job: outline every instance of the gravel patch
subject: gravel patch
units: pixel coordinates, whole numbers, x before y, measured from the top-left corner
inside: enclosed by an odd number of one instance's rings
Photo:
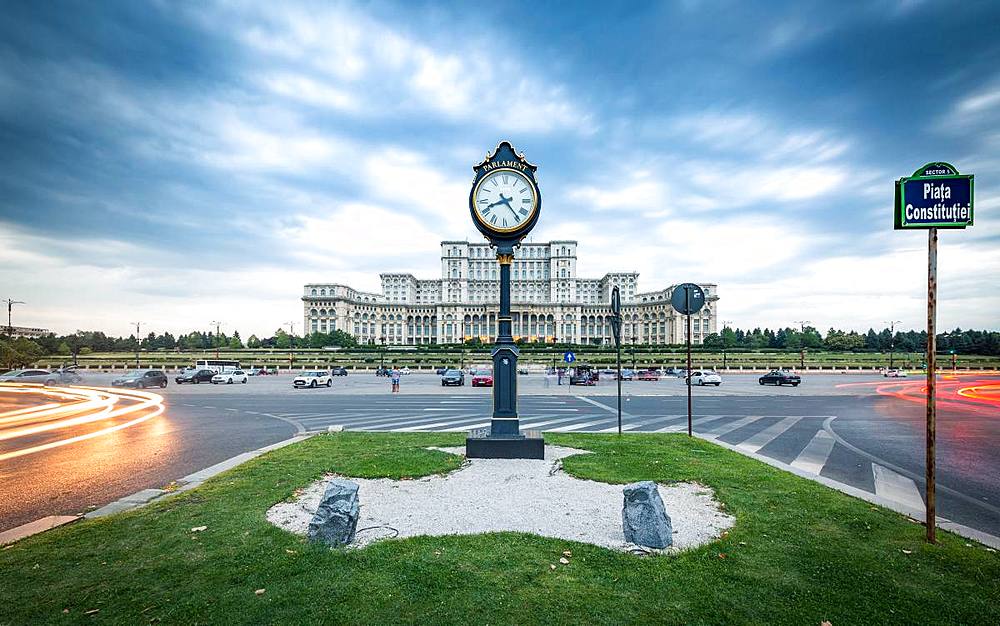
[[[361,508],[355,547],[362,547],[380,539],[426,535],[435,536],[510,531],[531,533],[547,537],[583,542],[625,552],[637,547],[624,541],[622,525],[623,486],[578,479],[561,471],[561,458],[590,452],[558,446],[545,446],[545,460],[470,459],[454,472],[411,480],[349,478],[358,484]],[[710,488],[692,482],[657,486],[674,526],[674,551],[695,547],[718,538],[721,532],[733,526],[735,519],[722,511]],[[279,503],[267,511],[267,519],[278,527],[303,536],[331,476],[305,487],[294,501]],[[464,455],[464,447],[435,449]]]

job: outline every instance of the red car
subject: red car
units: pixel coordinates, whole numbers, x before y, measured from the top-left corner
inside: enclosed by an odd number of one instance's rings
[[[646,370],[639,373],[637,377],[638,381],[659,381],[659,373],[654,370]]]
[[[488,387],[493,387],[493,379],[492,372],[488,371],[478,371],[473,374],[471,381],[471,385],[475,387],[483,386]]]

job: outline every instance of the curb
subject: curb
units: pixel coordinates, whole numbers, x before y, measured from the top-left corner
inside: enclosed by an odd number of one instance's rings
[[[791,466],[769,457],[745,450],[703,434],[694,433],[695,437],[754,459],[776,468],[823,485],[849,495],[896,512],[923,523],[925,518],[925,512],[846,484]],[[974,540],[994,549],[1000,549],[1000,537],[964,525],[939,516],[937,516],[938,528],[952,532],[965,538]]]
[[[318,433],[300,433],[288,439],[241,454],[186,476],[176,481],[181,486],[173,490],[150,488],[125,496],[102,507],[83,515],[47,516],[0,533],[0,546],[8,546],[22,539],[83,519],[94,519],[142,507],[156,500],[196,488],[211,478],[266,453],[309,438]]]
[[[86,513],[83,517],[89,519],[97,518],[142,507],[149,503],[162,497],[180,493],[196,488],[212,477],[236,467],[250,460],[266,453],[310,438],[313,434],[297,434],[291,438],[238,455],[188,475],[176,481],[180,486],[176,489],[170,491],[161,489],[146,489],[124,497],[93,511]]]

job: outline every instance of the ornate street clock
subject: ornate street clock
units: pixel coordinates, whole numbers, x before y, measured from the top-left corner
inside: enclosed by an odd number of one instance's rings
[[[524,434],[520,433],[517,409],[517,358],[520,352],[513,340],[510,306],[510,267],[513,261],[514,249],[533,228],[541,212],[541,196],[535,177],[536,167],[515,151],[509,142],[501,141],[493,152],[474,168],[475,174],[468,204],[474,224],[496,250],[500,271],[500,301],[496,342],[492,351],[494,384],[493,391],[494,408],[490,428],[470,433],[466,443],[466,456],[472,458],[544,458],[544,441],[536,433]]]
[[[516,245],[536,224],[541,208],[541,197],[534,174],[537,168],[515,152],[510,143],[505,141],[500,143],[491,155],[474,168],[476,172],[470,197],[470,211],[477,227],[498,249],[506,245]]]

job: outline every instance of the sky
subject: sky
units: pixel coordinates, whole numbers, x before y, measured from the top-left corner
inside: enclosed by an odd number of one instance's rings
[[[301,332],[303,284],[335,282],[378,292],[380,272],[407,271],[426,279],[440,276],[440,240],[482,241],[468,214],[472,167],[505,138],[536,165],[544,208],[530,240],[578,239],[578,275],[597,278],[610,271],[637,271],[642,292],[690,281],[718,283],[718,319],[739,327],[811,325],[863,330],[899,319],[898,329],[926,328],[927,233],[892,230],[893,181],[930,161],[945,161],[976,177],[976,225],[940,234],[938,327],[1000,329],[1000,2],[754,2],[686,0],[676,2],[457,3],[431,2],[7,2],[0,25],[0,296],[26,302],[15,307],[14,324],[71,332],[83,328],[127,335],[142,321],[142,332],[206,330],[218,319],[226,333],[269,335],[292,321]]]

